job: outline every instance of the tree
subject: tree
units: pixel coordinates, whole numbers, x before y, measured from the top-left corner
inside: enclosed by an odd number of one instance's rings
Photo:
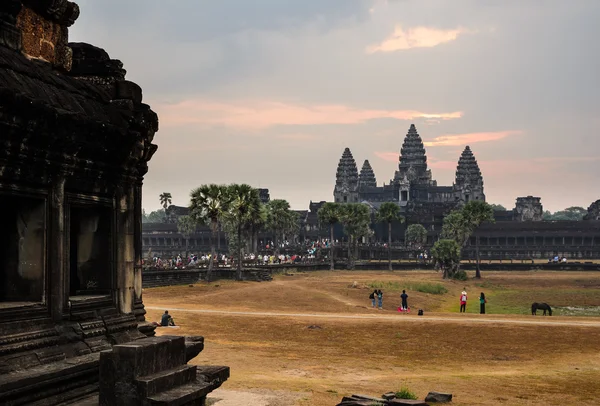
[[[463,214],[462,210],[454,210],[444,218],[441,234],[441,239],[453,239],[462,248],[468,241],[470,234],[469,224],[467,222]]]
[[[343,224],[345,233],[349,236],[348,247],[348,263],[350,269],[354,269],[354,260],[351,248],[354,247],[356,248],[357,240],[362,237],[372,235],[372,230],[370,229],[371,217],[369,207],[360,203],[348,203],[340,206],[340,222]]]
[[[329,227],[330,237],[330,270],[334,271],[334,256],[335,252],[334,239],[334,225],[340,222],[340,205],[337,203],[326,202],[328,203],[324,203],[318,211],[318,217],[320,225],[326,225]]]
[[[153,211],[147,214],[143,210],[142,215],[142,222],[145,223],[161,223],[165,222],[166,218],[166,214],[164,209],[158,209],[160,210]]]
[[[407,227],[405,234],[405,243],[411,247],[417,252],[422,250],[424,245],[427,241],[427,231],[423,225],[419,224],[412,224]]]
[[[545,210],[543,218],[545,220],[551,220],[562,221],[566,220],[571,221],[577,221],[582,220],[585,215],[587,214],[587,210],[582,207],[572,206],[560,211],[553,213],[553,214]]]
[[[169,205],[170,205],[172,201],[172,197],[171,193],[165,192],[163,192],[163,193],[159,195],[160,203],[163,207],[166,210]]]
[[[261,203],[258,208],[258,211],[254,215],[250,216],[250,222],[246,225],[249,227],[250,241],[250,248],[253,253],[258,253],[258,235],[259,231],[265,227],[267,223],[267,209],[265,205]]]
[[[210,282],[214,265],[214,260],[216,256],[215,243],[215,237],[218,231],[219,222],[227,210],[229,202],[229,196],[227,193],[227,187],[223,185],[209,184],[205,184],[195,189],[191,192],[190,211],[191,218],[198,224],[208,224],[211,231],[210,243],[211,251],[207,273],[206,280]]]
[[[229,197],[229,205],[224,217],[226,228],[230,237],[234,236],[236,245],[237,257],[237,280],[242,280],[242,271],[243,231],[247,230],[252,221],[252,217],[256,215],[261,204],[258,190],[246,184],[232,184],[227,187],[227,194]]]
[[[465,205],[462,209],[462,214],[468,227],[469,237],[483,222],[495,222],[493,208],[487,203],[480,200],[472,200]],[[477,235],[476,240],[476,278],[481,278],[480,265],[479,238]]]
[[[396,203],[392,202],[386,202],[381,205],[377,211],[376,217],[377,221],[383,223],[387,223],[388,227],[388,260],[389,270],[392,270],[391,246],[392,238],[392,223],[395,221],[400,222],[404,222],[404,218],[400,213],[400,207]]]
[[[505,211],[507,210],[503,205],[499,204],[490,204],[493,210],[498,211]]]
[[[189,245],[189,239],[194,232],[196,231],[196,227],[197,223],[192,217],[188,215],[189,216],[180,216],[177,220],[177,228],[179,233],[185,238],[186,242],[186,256],[187,254],[187,248]]]
[[[432,258],[439,266],[443,273],[443,278],[452,277],[454,273],[458,268],[458,264],[460,263],[461,253],[461,246],[453,239],[441,239],[435,243],[431,250]]]
[[[277,256],[279,252],[279,245],[284,240],[286,235],[296,232],[298,228],[298,217],[297,213],[290,210],[290,205],[286,200],[280,199],[276,199],[269,201],[266,205],[266,210],[267,214],[266,225],[267,229],[273,232],[275,251],[275,255]]]

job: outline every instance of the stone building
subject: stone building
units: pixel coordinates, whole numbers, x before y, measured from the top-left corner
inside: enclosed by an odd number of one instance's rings
[[[198,401],[228,377],[227,367],[204,371],[210,385],[200,383],[195,370],[183,365],[202,349],[201,337],[193,341],[173,338],[146,338],[154,334],[154,325],[145,321],[141,279],[142,238],[142,182],[150,160],[158,147],[152,142],[158,129],[158,117],[142,100],[142,88],[126,79],[122,63],[113,59],[103,50],[88,44],[68,42],[68,29],[79,16],[79,6],[66,0],[3,0],[0,5],[0,206],[2,210],[0,247],[0,405],[54,405],[72,401],[102,402],[102,397],[112,395],[122,378],[156,385],[152,391],[141,392],[129,386],[127,393],[119,392],[119,400],[108,403],[136,405],[158,399],[175,386],[175,381],[156,382],[147,375],[161,372],[164,377],[177,375],[183,369],[190,373],[177,382],[186,384],[185,393]],[[100,377],[101,370],[113,362],[99,353],[115,348],[121,363],[132,367],[127,371],[117,369]],[[148,365],[134,361],[133,347],[145,350]],[[168,403],[179,398],[170,392]],[[120,345],[133,342],[129,348]]]

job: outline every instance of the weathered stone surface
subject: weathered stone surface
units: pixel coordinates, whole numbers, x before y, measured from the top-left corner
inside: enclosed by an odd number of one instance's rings
[[[452,394],[447,393],[435,392],[433,391],[428,393],[425,399],[426,402],[451,402],[452,400]]]
[[[430,406],[426,402],[421,400],[399,399],[393,399],[388,401],[387,402],[387,406]]]
[[[543,221],[543,208],[540,197],[526,196],[528,197],[518,197],[516,202],[516,206],[514,210],[514,219],[519,222],[534,221]]]
[[[336,183],[334,189],[334,197],[336,202],[347,203],[354,203],[358,202],[358,189],[359,183],[357,166],[355,161],[349,148],[346,147],[339,162],[336,175]]]
[[[396,396],[395,392],[388,392],[384,394],[383,393],[382,398],[387,399],[387,400],[396,398]]]

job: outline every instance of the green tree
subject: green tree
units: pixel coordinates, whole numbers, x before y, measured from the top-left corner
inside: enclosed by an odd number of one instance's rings
[[[160,210],[153,211],[147,214],[143,210],[142,215],[142,222],[145,223],[164,223],[166,219],[166,214],[164,209],[158,209]]]
[[[291,210],[288,201],[281,199],[275,199],[270,201],[266,205],[267,218],[266,221],[266,228],[272,232],[274,237],[275,255],[279,255],[279,246],[284,240],[287,235],[291,235],[298,231],[298,217],[297,213]]]
[[[506,209],[503,205],[499,204],[490,204],[493,210],[502,211],[506,211]]]
[[[415,253],[416,253],[422,250],[424,245],[427,241],[427,231],[423,225],[419,224],[412,224],[407,227],[405,234],[405,243],[412,248]]]
[[[453,239],[441,239],[435,243],[431,250],[432,258],[442,271],[444,279],[453,276],[457,269],[461,258],[461,246]]]
[[[163,207],[166,210],[169,205],[170,205],[172,201],[172,197],[171,193],[167,192],[163,192],[163,193],[159,195],[160,203]]]
[[[495,222],[493,208],[487,203],[480,200],[472,200],[465,205],[462,209],[462,214],[465,221],[468,226],[469,238],[481,224],[485,222]],[[481,278],[480,263],[479,240],[479,236],[476,236],[476,278]]]
[[[192,217],[188,215],[189,216],[180,216],[177,220],[177,228],[179,233],[185,238],[186,242],[186,257],[187,255],[187,248],[189,245],[189,239],[196,230],[197,223]]]
[[[355,252],[353,257],[352,246],[357,250],[357,242],[359,238],[372,235],[372,230],[370,229],[371,215],[368,206],[360,203],[348,203],[340,206],[340,221],[344,227],[344,231],[348,236],[348,261],[349,269],[354,269],[356,252]]]
[[[254,214],[250,216],[250,220],[247,225],[250,236],[250,249],[255,255],[258,251],[258,233],[263,229],[264,229],[267,223],[267,209],[265,205],[261,203],[258,207],[254,207],[258,210]]]
[[[189,208],[191,218],[198,224],[208,224],[211,231],[210,243],[211,251],[207,273],[206,280],[210,282],[214,266],[214,260],[216,256],[215,244],[215,240],[219,227],[219,222],[228,209],[229,201],[229,197],[226,186],[214,184],[205,184],[193,190],[190,195],[191,199]]]
[[[235,250],[237,254],[237,280],[242,280],[242,265],[243,243],[244,231],[248,229],[253,217],[259,212],[261,203],[258,190],[246,184],[233,184],[227,187],[227,193],[229,197],[229,202],[228,209],[224,216],[224,223],[228,232],[231,241],[235,242]]]
[[[444,218],[441,234],[441,239],[452,239],[456,241],[461,248],[467,243],[470,235],[470,227],[461,210],[454,210]]]
[[[387,223],[388,227],[388,262],[389,270],[392,271],[391,245],[392,239],[392,222],[404,222],[404,217],[400,213],[400,207],[396,203],[392,202],[386,202],[381,205],[377,211],[376,216],[377,222],[383,223]]]
[[[334,225],[340,222],[340,205],[337,203],[328,202],[324,203],[318,211],[318,217],[320,225],[326,225],[329,227],[330,239],[330,251],[329,255],[330,259],[330,270],[334,271],[334,257],[335,253],[334,236]]]
[[[582,207],[576,206],[572,206],[560,211],[558,211],[553,214],[546,210],[542,219],[547,220],[566,221],[564,220],[573,221],[578,221],[582,220],[585,215],[587,214],[587,210]]]

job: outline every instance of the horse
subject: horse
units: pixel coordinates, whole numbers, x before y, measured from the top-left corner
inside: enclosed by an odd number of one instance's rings
[[[549,314],[549,316],[552,316],[552,310],[550,306],[546,303],[533,303],[531,307],[532,315],[536,315],[537,314],[537,310],[543,310],[543,315],[545,316],[547,311]]]

